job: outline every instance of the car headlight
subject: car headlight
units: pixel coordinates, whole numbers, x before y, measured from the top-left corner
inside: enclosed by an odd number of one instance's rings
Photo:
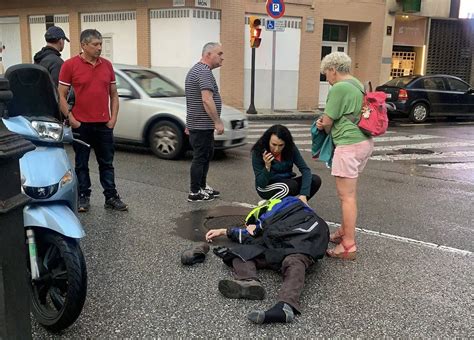
[[[62,124],[58,123],[41,121],[32,121],[32,127],[37,131],[38,135],[42,138],[51,140],[56,141],[60,141],[62,138],[63,132],[63,128]]]
[[[23,186],[24,193],[30,197],[34,199],[45,199],[49,198],[55,194],[58,190],[59,186],[59,183],[53,185],[42,187],[37,187]]]

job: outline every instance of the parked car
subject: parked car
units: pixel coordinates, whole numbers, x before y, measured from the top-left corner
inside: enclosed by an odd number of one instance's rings
[[[395,78],[376,88],[377,91],[384,91],[387,95],[387,102],[392,102],[396,107],[395,114],[406,116],[412,121],[416,123],[424,122],[428,117],[445,116],[459,117],[469,115],[474,115],[474,88],[459,78],[447,75],[436,75],[422,76],[416,75],[414,76],[406,76]]]
[[[120,103],[119,117],[114,130],[115,139],[117,143],[134,144],[139,144],[147,146],[159,157],[165,159],[178,159],[189,147],[188,137],[185,133],[186,109],[185,91],[169,79],[150,69],[136,66],[114,64],[115,72]],[[241,112],[231,107],[223,105],[221,115],[225,130],[223,135],[215,135],[215,149],[221,149],[233,148],[246,144],[248,125],[246,118]]]

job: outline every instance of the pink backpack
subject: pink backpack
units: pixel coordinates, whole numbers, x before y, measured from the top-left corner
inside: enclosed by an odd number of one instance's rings
[[[384,134],[388,127],[387,105],[386,100],[386,93],[379,91],[373,91],[370,83],[369,82],[370,91],[368,92],[363,91],[358,84],[350,79],[346,81],[352,84],[360,90],[364,95],[362,109],[358,123],[356,124],[357,116],[353,114],[353,119],[348,118],[360,128],[363,133],[370,136],[378,136]]]

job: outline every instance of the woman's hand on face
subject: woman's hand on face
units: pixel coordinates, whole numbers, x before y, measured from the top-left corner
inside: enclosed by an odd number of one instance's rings
[[[265,166],[268,171],[269,171],[271,167],[271,163],[274,159],[274,158],[273,154],[265,150],[263,154],[263,161],[265,162]]]

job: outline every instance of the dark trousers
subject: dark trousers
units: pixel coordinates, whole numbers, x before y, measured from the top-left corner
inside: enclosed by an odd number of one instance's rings
[[[276,198],[280,199],[289,196],[296,196],[300,195],[301,186],[303,177],[299,176],[294,178],[288,179],[279,179],[278,181],[272,182],[264,188],[257,188],[257,192],[260,197],[264,199],[269,199]],[[321,178],[317,175],[312,174],[312,179],[311,183],[310,194],[308,200],[312,198],[319,189],[321,185]]]
[[[103,193],[106,199],[116,196],[117,194],[114,177],[114,169],[113,164],[114,152],[113,129],[108,128],[104,123],[81,123],[80,127],[72,131],[79,134],[76,138],[80,139],[92,146],[89,148],[76,142],[72,144],[75,152],[75,169],[79,184],[79,193],[82,195],[90,196],[91,192],[91,184],[88,165],[90,153],[90,149],[94,150],[99,167],[100,179],[101,184],[104,190]]]
[[[214,130],[189,130],[189,138],[190,144],[193,150],[193,159],[191,164],[190,175],[191,180],[190,183],[190,188],[191,192],[196,193],[202,188],[205,188],[207,183],[207,177],[210,161],[212,159],[214,152]]]
[[[302,254],[292,254],[285,257],[281,265],[281,272],[283,276],[283,281],[278,294],[278,300],[289,304],[300,314],[300,310],[299,300],[304,284],[306,269],[310,267],[314,262],[309,256]],[[256,258],[245,262],[238,258],[234,258],[232,261],[232,265],[234,273],[234,278],[239,280],[258,279],[257,274],[257,269],[270,268],[264,257],[258,257]]]

